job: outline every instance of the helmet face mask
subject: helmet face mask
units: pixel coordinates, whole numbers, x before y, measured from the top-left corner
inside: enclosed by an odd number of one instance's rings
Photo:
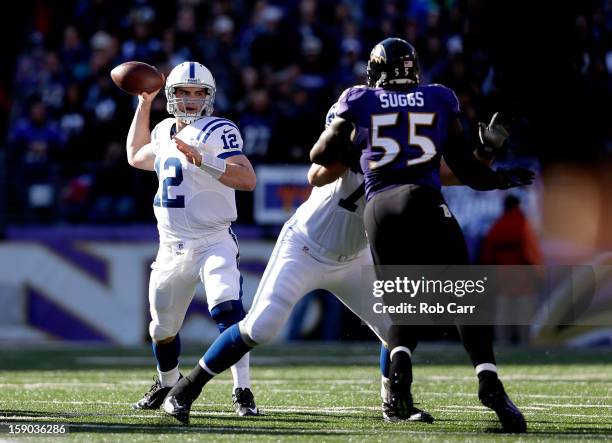
[[[169,112],[182,121],[187,124],[193,123],[196,120],[210,114],[212,111],[212,104],[210,98],[210,90],[207,88],[201,88],[207,92],[202,98],[187,94],[182,97],[180,93],[181,89],[194,88],[194,85],[189,85],[179,84],[173,88],[170,94],[171,98],[168,98],[168,103],[167,107]],[[207,112],[210,107],[211,112]]]
[[[417,56],[415,48],[406,41],[398,38],[387,38],[376,45],[371,52],[367,67],[367,76],[368,86],[373,87],[377,87],[393,85],[417,85],[419,82],[419,72]]]
[[[167,100],[167,112],[186,124],[190,124],[199,119],[212,114],[216,89],[215,81],[209,70],[201,64],[196,62],[184,62],[174,68],[168,76],[166,83],[165,92]],[[203,88],[206,92],[206,96],[201,98],[182,94],[176,95],[181,88]]]

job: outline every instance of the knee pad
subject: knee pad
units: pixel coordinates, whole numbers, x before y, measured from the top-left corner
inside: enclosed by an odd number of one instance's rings
[[[175,336],[177,332],[161,325],[153,321],[151,321],[149,325],[149,333],[151,338],[156,342]]]
[[[241,300],[231,300],[220,303],[210,310],[211,317],[216,322],[221,333],[231,326],[241,321],[245,316],[245,312]]]

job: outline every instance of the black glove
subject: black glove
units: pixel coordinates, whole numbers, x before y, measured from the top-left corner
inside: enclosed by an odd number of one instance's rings
[[[496,156],[501,151],[504,144],[510,134],[509,129],[509,124],[503,120],[506,118],[500,113],[496,112],[492,117],[488,125],[482,122],[478,122],[478,130],[480,142],[479,146],[477,148],[477,152],[479,156],[485,159],[490,159]]]
[[[517,167],[518,168],[502,169],[497,169],[496,171],[500,179],[501,183],[499,186],[499,189],[505,189],[533,184],[535,176],[534,172],[530,170],[525,168]]]

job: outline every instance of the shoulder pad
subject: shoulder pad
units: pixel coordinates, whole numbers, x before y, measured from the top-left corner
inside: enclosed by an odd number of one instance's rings
[[[170,129],[175,120],[174,118],[166,118],[157,124],[154,128],[151,133],[151,139],[156,142],[164,133],[168,135],[168,139],[170,136]]]
[[[227,129],[232,128],[236,130],[239,134],[239,130],[235,123],[230,120],[224,118],[214,117],[208,119],[203,123],[199,129],[199,133],[197,137],[197,140],[202,143],[205,143],[212,134],[217,130],[221,128]]]

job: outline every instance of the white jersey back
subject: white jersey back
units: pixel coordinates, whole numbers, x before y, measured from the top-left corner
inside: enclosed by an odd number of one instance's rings
[[[367,241],[364,228],[363,215],[365,204],[365,188],[363,175],[349,169],[338,179],[333,182],[321,187],[315,187],[307,201],[300,206],[293,217],[293,228],[302,232],[318,245],[334,254],[350,256],[357,253],[367,246]]]
[[[156,156],[155,168],[159,181],[158,190],[154,199],[154,211],[156,218],[161,242],[199,239],[206,235],[228,229],[232,221],[236,220],[235,190],[224,185],[196,166],[188,162],[186,158],[177,148],[173,140],[175,119],[167,118],[158,124],[152,132],[151,146]],[[200,150],[213,154],[220,158],[226,159],[234,155],[242,154],[242,138],[236,125],[229,120],[216,117],[205,117],[180,130],[175,136]]]

